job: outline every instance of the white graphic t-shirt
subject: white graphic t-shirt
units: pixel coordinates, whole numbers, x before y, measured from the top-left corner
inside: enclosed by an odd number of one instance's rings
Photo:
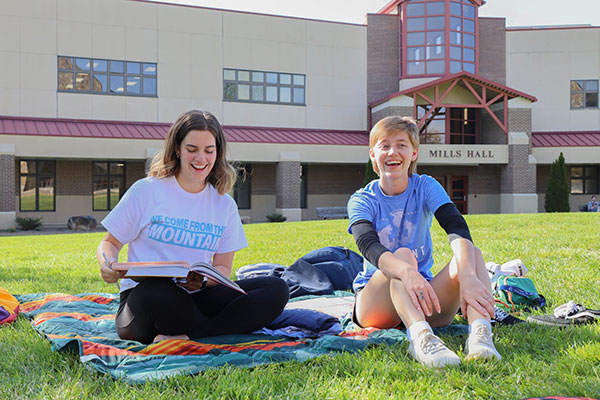
[[[128,261],[186,261],[190,263],[200,261],[211,263],[215,254],[241,250],[248,246],[235,201],[228,195],[219,195],[216,189],[208,183],[201,193],[190,193],[181,188],[174,176],[160,179],[149,177],[139,180],[130,187],[114,209],[103,219],[102,224],[117,240],[124,244],[128,244]],[[121,283],[121,292],[133,287],[138,283],[129,279],[123,279]]]
[[[452,202],[443,188],[434,178],[427,175],[412,174],[407,189],[399,195],[389,196],[383,193],[379,185],[379,180],[375,180],[352,195],[348,204],[349,224],[348,233],[352,233],[350,227],[354,222],[365,219],[371,222],[378,234],[381,244],[392,252],[400,248],[408,248],[414,255],[418,263],[419,272],[428,280],[432,279],[431,269],[434,262],[432,255],[432,243],[430,230],[434,213],[441,205]],[[354,280],[353,286],[355,290],[360,289],[365,286],[375,271],[375,267],[365,259],[363,269]]]

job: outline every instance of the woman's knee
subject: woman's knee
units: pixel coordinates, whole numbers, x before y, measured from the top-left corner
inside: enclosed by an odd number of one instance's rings
[[[273,299],[278,301],[282,309],[287,303],[289,299],[290,294],[288,285],[283,279],[276,277],[270,277],[270,281],[268,285],[268,289]]]
[[[284,280],[278,277],[270,276],[265,277],[258,277],[240,281],[240,285],[247,291],[259,289],[262,297],[271,304],[280,305],[282,309],[287,303],[289,299],[289,286]]]

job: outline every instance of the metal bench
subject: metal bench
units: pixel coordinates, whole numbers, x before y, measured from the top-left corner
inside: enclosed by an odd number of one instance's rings
[[[316,210],[317,217],[321,218],[325,220],[330,219],[343,219],[348,218],[347,207],[317,207]]]

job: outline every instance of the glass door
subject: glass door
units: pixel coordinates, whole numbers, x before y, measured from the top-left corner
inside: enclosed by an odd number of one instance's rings
[[[451,199],[457,207],[461,214],[467,214],[467,185],[468,177],[464,176],[460,176],[458,177],[449,177],[449,195]]]

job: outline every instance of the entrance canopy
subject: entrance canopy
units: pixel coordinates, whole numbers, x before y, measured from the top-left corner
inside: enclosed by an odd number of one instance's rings
[[[484,109],[504,133],[508,134],[508,100],[519,97],[532,102],[538,101],[535,97],[481,77],[467,72],[461,72],[428,82],[390,95],[385,98],[369,103],[371,109],[390,100],[401,96],[405,96],[413,99],[413,116],[418,119],[418,125],[421,130],[425,129],[443,108]],[[419,108],[425,110],[423,116],[419,112]]]

